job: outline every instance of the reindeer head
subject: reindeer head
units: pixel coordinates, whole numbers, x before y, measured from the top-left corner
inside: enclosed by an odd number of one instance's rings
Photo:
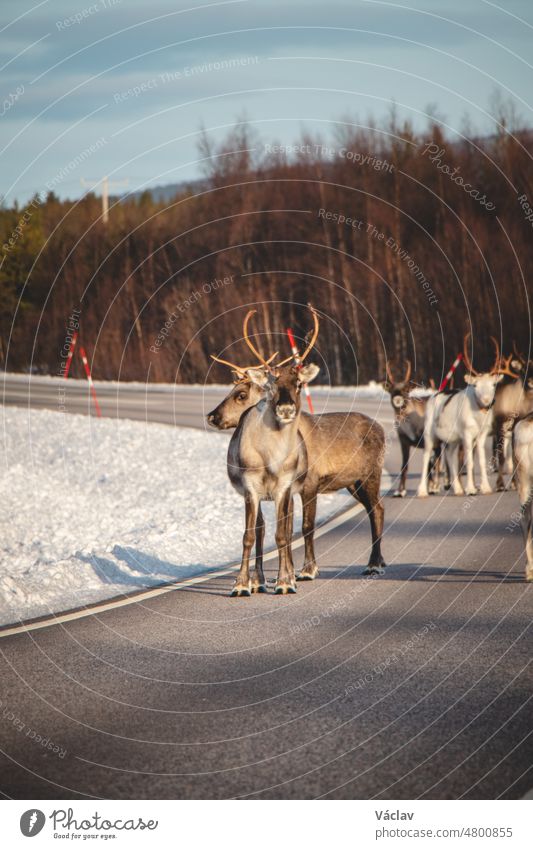
[[[391,402],[397,418],[401,419],[406,413],[411,385],[410,379],[411,373],[411,361],[405,360],[406,370],[402,381],[396,381],[387,361],[386,368],[387,379],[383,383],[383,388],[391,395]]]
[[[295,420],[301,409],[301,387],[310,382],[316,377],[320,370],[316,364],[308,364],[304,366],[286,366],[268,371],[261,369],[248,369],[248,375],[253,384],[261,388],[265,393],[266,399],[274,413],[278,424],[282,426],[289,424]]]
[[[513,354],[508,358],[510,367],[516,374],[515,376],[519,379],[527,393],[533,393],[533,361],[527,357],[517,349],[515,342],[513,340]]]
[[[256,383],[252,382],[247,375],[240,376],[238,372],[234,372],[234,387],[222,402],[207,415],[207,420],[210,425],[220,430],[236,428],[242,415],[245,411],[259,402],[264,396],[264,390]]]
[[[211,355],[212,359],[232,368],[234,387],[222,402],[206,416],[210,425],[221,430],[237,427],[241,417],[246,410],[255,405],[267,395],[272,401],[276,391],[280,393],[280,397],[285,397],[285,393],[289,391],[289,386],[294,383],[293,391],[298,397],[302,385],[313,380],[319,370],[317,366],[297,367],[298,373],[296,381],[290,371],[295,366],[285,367],[293,359],[292,355],[278,364],[272,363],[277,356],[276,352],[265,360],[251,341],[248,332],[248,327],[251,317],[257,312],[251,309],[246,315],[243,325],[243,336],[248,346],[261,365],[257,367],[243,367]],[[314,319],[314,329],[311,341],[300,359],[301,364],[314,345],[318,334],[318,318],[314,309],[310,306]],[[305,369],[317,369],[314,374]],[[288,413],[287,409],[281,413]]]
[[[248,334],[248,323],[255,310],[250,310],[246,317],[243,328],[244,337],[249,347],[262,364],[262,368],[248,369],[247,374],[251,381],[265,392],[267,402],[272,410],[279,425],[283,426],[289,424],[295,420],[301,410],[301,399],[300,395],[302,386],[312,381],[320,371],[319,367],[313,364],[304,365],[305,360],[314,346],[319,333],[319,320],[315,309],[309,305],[314,321],[314,326],[311,338],[304,352],[299,358],[298,364],[286,365],[294,359],[292,355],[280,363],[273,366],[268,362],[264,360],[251,341]]]
[[[481,408],[489,408],[493,404],[498,383],[502,381],[505,375],[510,373],[501,356],[499,346],[494,337],[491,337],[496,349],[496,354],[494,364],[489,372],[480,373],[473,368],[472,364],[467,351],[467,343],[471,333],[469,333],[464,337],[463,356],[463,360],[466,368],[469,373],[464,376],[465,383],[473,387],[474,391],[474,395],[477,405]]]

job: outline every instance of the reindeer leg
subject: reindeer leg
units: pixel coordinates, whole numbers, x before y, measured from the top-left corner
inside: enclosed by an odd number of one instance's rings
[[[453,443],[445,446],[445,454],[448,465],[451,485],[455,495],[464,495],[464,490],[459,477],[458,461],[459,447],[458,443]]]
[[[296,586],[291,546],[292,538],[292,496],[289,488],[283,494],[276,499],[277,524],[276,529],[276,543],[278,548],[279,562],[279,567],[275,590],[276,594],[296,593]]]
[[[504,423],[499,416],[495,423],[496,430],[495,439],[495,455],[497,470],[496,491],[500,492],[505,490],[505,484],[503,476],[505,445]]]
[[[515,471],[512,448],[512,432],[510,426],[507,426],[505,432],[504,453],[507,473],[510,477],[507,488],[510,490],[516,490]]]
[[[451,473],[448,458],[446,454],[445,446],[442,442],[440,445],[440,451],[441,461],[444,466],[444,487],[445,491],[449,491],[451,487]]]
[[[251,596],[251,586],[249,570],[249,561],[256,534],[256,524],[258,508],[258,504],[255,496],[248,491],[244,496],[245,500],[245,531],[243,537],[243,549],[241,566],[239,574],[231,593],[231,596]]]
[[[474,442],[471,432],[466,431],[463,439],[466,464],[466,472],[467,478],[465,491],[467,495],[476,495],[477,491],[474,480]],[[486,477],[486,469],[485,471],[485,479]]]
[[[399,438],[402,454],[402,465],[399,486],[397,490],[393,493],[393,497],[403,497],[407,494],[406,485],[406,480],[408,469],[410,449],[409,441],[400,434],[399,433]]]
[[[316,490],[309,493],[302,492],[303,518],[302,529],[305,546],[304,565],[295,580],[313,580],[318,576],[319,572],[315,557],[314,546],[314,535],[317,501],[317,495]]]
[[[255,569],[252,577],[251,590],[252,593],[263,593],[267,592],[263,569],[263,546],[265,530],[265,524],[260,503],[258,507],[256,526],[256,538],[255,561]]]
[[[381,553],[381,540],[383,532],[384,516],[384,510],[380,495],[380,489],[381,469],[379,473],[367,478],[365,482],[357,481],[353,486],[348,488],[351,494],[362,503],[366,510],[370,520],[372,540],[372,548],[369,562],[363,574],[383,574],[386,564]]]
[[[440,476],[441,454],[440,446],[435,446],[433,452],[428,477],[428,490],[430,494],[438,494],[440,490]]]
[[[492,491],[487,474],[485,447],[486,435],[479,435],[476,444],[476,451],[478,456],[478,460],[480,468],[480,490],[482,494],[490,494]]]
[[[429,468],[433,447],[428,436],[425,436],[424,449],[423,466],[419,486],[417,492],[417,497],[427,497],[428,493],[428,487],[427,485]]]
[[[529,582],[533,582],[533,493],[531,490],[531,485],[527,475],[524,475],[524,482],[520,481],[519,488],[519,494],[521,510],[521,523],[524,541],[526,557],[526,563],[525,580]]]

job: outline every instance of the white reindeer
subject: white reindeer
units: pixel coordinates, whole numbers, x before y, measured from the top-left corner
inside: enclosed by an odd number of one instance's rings
[[[499,372],[500,362],[498,356],[490,372],[480,373],[473,368],[466,350],[468,335],[464,339],[464,362],[469,373],[464,376],[466,388],[452,395],[437,395],[428,406],[427,413],[428,422],[425,432],[425,443],[424,466],[418,492],[419,497],[427,496],[427,471],[433,446],[439,441],[444,444],[454,495],[475,495],[477,491],[474,481],[474,449],[477,453],[480,471],[480,491],[484,494],[492,493],[492,489],[488,480],[485,450],[486,438],[492,427],[493,414],[492,409],[497,385],[503,377]],[[466,490],[464,490],[459,477],[458,459],[459,447],[463,444],[466,466]]]
[[[526,568],[525,577],[527,582],[533,582],[533,412],[523,419],[517,422],[513,431],[513,452],[515,464],[515,471],[521,510],[521,522],[524,539],[526,558]]]

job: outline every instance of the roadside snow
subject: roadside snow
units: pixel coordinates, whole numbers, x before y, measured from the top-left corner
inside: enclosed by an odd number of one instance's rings
[[[3,515],[0,543],[0,624],[12,623],[80,606],[137,589],[192,576],[239,559],[243,524],[242,500],[227,482],[226,465],[227,435],[126,420],[104,419],[24,408],[4,407],[2,411],[3,443],[0,493]],[[320,497],[319,520],[354,502],[345,493]],[[273,546],[273,513],[266,509],[268,547]]]

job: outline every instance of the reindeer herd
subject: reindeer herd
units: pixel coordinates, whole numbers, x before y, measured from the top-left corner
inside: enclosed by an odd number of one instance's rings
[[[303,354],[277,362],[277,351],[266,360],[251,340],[248,329],[255,310],[248,311],[243,324],[243,338],[257,362],[250,366],[240,366],[212,355],[212,359],[233,369],[233,389],[207,417],[208,424],[220,430],[234,429],[228,449],[227,468],[230,481],[245,502],[245,525],[241,566],[231,596],[246,596],[267,591],[263,568],[264,519],[261,508],[262,501],[274,501],[279,568],[274,590],[276,594],[296,593],[296,581],[313,580],[319,573],[313,549],[317,495],[346,488],[368,513],[372,538],[371,554],[364,574],[382,574],[386,565],[381,553],[384,513],[380,490],[385,451],[384,428],[367,416],[358,412],[311,415],[301,410],[301,389],[317,377],[320,367],[306,362],[318,338],[319,318],[315,309],[309,306],[314,326]],[[495,339],[496,357],[490,371],[476,372],[467,353],[468,334],[464,342],[465,388],[458,391],[432,391],[423,396],[413,391],[410,362],[401,381],[396,381],[388,364],[384,389],[390,393],[403,462],[395,497],[405,497],[410,448],[423,448],[423,468],[417,492],[418,498],[439,492],[442,472],[446,489],[452,488],[455,495],[475,495],[474,458],[477,454],[481,494],[490,494],[485,448],[487,437],[493,435],[493,459],[497,467],[496,490],[504,490],[503,468],[506,461],[510,487],[518,488],[527,561],[526,580],[533,582],[533,362],[516,352],[504,358]],[[292,556],[293,496],[301,497],[303,513],[304,566],[296,576]],[[466,488],[460,482],[463,465],[466,472]],[[250,571],[250,558],[255,544],[254,569]]]

